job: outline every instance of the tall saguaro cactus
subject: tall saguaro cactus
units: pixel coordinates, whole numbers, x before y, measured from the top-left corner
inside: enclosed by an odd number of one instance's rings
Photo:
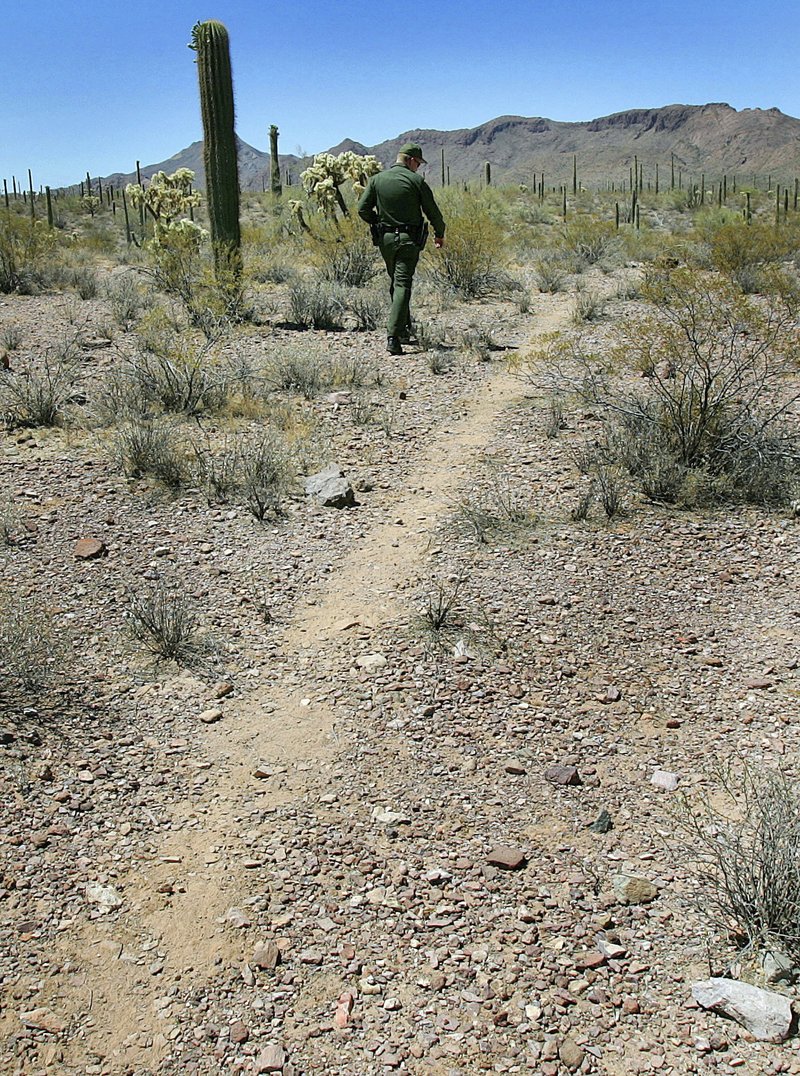
[[[239,216],[239,187],[234,118],[234,102],[228,31],[223,24],[214,19],[194,25],[190,47],[196,50],[204,141],[204,158],[207,200],[216,271],[218,278],[232,272],[237,279],[241,271],[241,238]]]
[[[271,191],[274,196],[281,197],[282,193],[282,188],[279,159],[278,154],[278,141],[279,131],[277,126],[272,124],[269,129],[271,169]]]

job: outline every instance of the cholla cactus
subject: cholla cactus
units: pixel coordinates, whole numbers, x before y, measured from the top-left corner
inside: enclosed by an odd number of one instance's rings
[[[101,201],[99,197],[92,195],[85,195],[80,199],[80,203],[83,209],[89,213],[91,217],[94,217],[95,211],[101,206]]]
[[[155,174],[152,178],[149,186],[145,189],[138,184],[129,184],[126,188],[126,195],[137,209],[142,204],[157,221],[168,225],[178,216],[199,205],[201,200],[199,194],[191,189],[195,176],[194,172],[186,168],[182,168],[169,175],[162,171]]]
[[[337,207],[345,217],[350,216],[340,188],[348,179],[352,184],[354,194],[358,197],[364,189],[370,176],[380,171],[382,166],[374,156],[361,156],[351,151],[345,151],[337,156],[327,153],[317,154],[314,158],[312,165],[301,174],[301,180],[305,191],[317,201],[320,211],[326,215],[335,218]]]

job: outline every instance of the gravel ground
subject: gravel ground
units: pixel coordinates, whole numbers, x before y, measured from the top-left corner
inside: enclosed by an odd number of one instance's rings
[[[798,777],[799,521],[753,508],[693,514],[646,504],[628,490],[622,517],[569,518],[584,484],[569,450],[597,433],[596,416],[570,409],[558,437],[547,437],[548,409],[533,386],[507,372],[504,350],[483,360],[452,346],[447,373],[433,374],[430,354],[414,351],[390,366],[378,334],[293,332],[275,320],[224,345],[239,359],[255,362],[294,353],[358,363],[378,373],[366,385],[292,402],[298,424],[309,430],[307,469],[336,462],[356,487],[356,507],[336,511],[295,495],[284,518],[258,523],[240,506],[209,505],[196,489],[169,495],[152,481],[126,478],[113,463],[107,430],[80,424],[3,434],[4,497],[14,516],[13,543],[0,549],[3,590],[37,598],[67,655],[51,695],[7,705],[1,722],[0,1067],[9,1073],[188,1074],[255,1072],[468,1076],[474,1072],[601,1073],[800,1072],[795,1044],[769,1045],[692,1002],[691,983],[724,972],[734,953],[722,924],[698,910],[689,853],[676,835],[682,793],[716,792],[715,766],[738,754]],[[86,410],[99,376],[129,352],[128,333],[102,337],[110,316],[103,300],[3,297],[0,317],[23,331],[10,368],[18,373],[64,336],[78,335]],[[154,665],[125,633],[131,595],[163,580],[176,585],[197,611],[209,646],[198,666]],[[454,339],[473,324],[510,350],[568,322],[571,298],[539,295],[523,316],[509,303],[429,309]],[[619,875],[653,883],[645,898],[626,900]],[[81,538],[102,541],[103,556],[76,558]],[[203,418],[197,425],[211,439],[228,434],[223,424]],[[453,605],[438,631],[429,622],[449,598]],[[607,317],[629,316],[636,304],[615,304]],[[590,827],[606,811],[612,828]]]

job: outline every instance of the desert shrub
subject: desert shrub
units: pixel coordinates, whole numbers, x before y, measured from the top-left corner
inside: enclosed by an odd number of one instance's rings
[[[797,785],[779,770],[759,769],[740,761],[720,770],[713,800],[710,794],[682,795],[673,817],[680,855],[688,862],[699,888],[698,906],[714,927],[730,933],[748,950],[777,951],[798,961],[800,957],[800,800]]]
[[[115,320],[120,327],[127,331],[133,326],[146,304],[145,298],[133,274],[126,271],[124,274],[116,277],[107,284],[106,293],[111,310]]]
[[[197,617],[186,596],[185,592],[160,584],[148,590],[130,589],[127,596],[126,622],[131,635],[155,656],[175,661],[179,664],[192,664],[203,650],[199,637]]]
[[[589,289],[581,289],[576,294],[571,315],[571,319],[574,324],[581,324],[599,320],[603,317],[605,306],[605,299],[596,292]]]
[[[10,352],[18,349],[22,343],[23,337],[22,329],[16,323],[9,323],[0,330],[0,347]]]
[[[551,251],[536,258],[533,264],[536,284],[540,292],[547,293],[556,293],[562,291],[566,285],[568,272],[563,256]]]
[[[41,694],[64,669],[64,647],[54,630],[52,616],[34,599],[23,598],[8,591],[0,592],[0,696],[11,697],[23,692],[27,696]]]
[[[127,476],[136,478],[153,477],[168,487],[177,488],[184,484],[188,477],[188,470],[186,450],[173,425],[164,421],[149,421],[141,419],[135,419],[119,427],[113,441],[113,454],[118,465]]]
[[[289,303],[290,311],[289,318],[292,323],[301,327],[334,331],[342,329],[342,323],[346,308],[340,288],[325,282],[317,282],[313,283],[302,280],[296,280],[289,285]]]
[[[210,342],[198,343],[188,335],[180,332],[164,318],[153,315],[136,333],[141,348],[123,364],[123,371],[137,386],[143,398],[167,411],[192,415],[207,411],[215,411],[224,406],[226,395],[225,379],[220,369]]]
[[[729,275],[747,295],[761,290],[762,280],[768,280],[767,267],[774,264],[786,250],[779,234],[775,228],[758,221],[748,224],[738,217],[727,221],[714,228],[706,228],[703,234],[709,248],[711,264],[720,271]]]
[[[534,516],[504,474],[499,470],[494,469],[490,472],[488,487],[480,490],[469,490],[463,493],[456,503],[455,508],[456,519],[465,526],[479,544],[485,544],[491,535],[506,532],[515,527],[534,522]]]
[[[209,444],[194,443],[193,480],[204,492],[210,504],[219,503],[225,504],[234,501],[240,492],[242,483],[242,454],[240,442],[236,439],[225,439],[221,445],[213,447]]]
[[[619,243],[614,225],[610,222],[601,221],[591,216],[577,216],[565,226],[561,239],[561,247],[566,253],[585,265],[594,265],[609,257],[618,248]]]
[[[490,361],[491,352],[498,349],[491,330],[475,325],[470,325],[459,332],[457,340],[459,348],[468,356],[482,362]]]
[[[686,496],[710,500],[781,504],[790,499],[800,473],[798,438],[784,422],[785,413],[800,396],[794,382],[800,351],[791,308],[777,295],[756,303],[726,280],[686,270],[677,270],[646,285],[644,293],[652,311],[640,320],[623,323],[617,357],[645,374],[641,390],[616,389],[616,394],[596,385],[590,390],[595,400],[602,396],[610,416],[611,438],[621,462],[650,489],[661,487],[663,500],[686,501]]]
[[[294,491],[297,481],[297,474],[290,450],[284,439],[274,431],[269,430],[244,441],[241,446],[240,483],[242,501],[254,517],[261,522],[270,513],[277,516],[283,514],[286,501]]]
[[[247,271],[250,278],[258,283],[271,284],[282,284],[291,282],[297,278],[298,272],[295,266],[285,259],[275,255],[266,255],[248,260]]]
[[[374,331],[385,321],[388,309],[387,297],[384,291],[378,292],[361,288],[354,288],[349,290],[344,300],[348,309],[356,319],[356,328],[361,331]]]
[[[462,201],[448,217],[446,243],[442,249],[431,253],[426,259],[426,274],[433,286],[439,290],[452,293],[465,300],[484,298],[497,292],[508,278],[501,270],[505,241],[503,229],[488,205],[475,195],[465,195]]]
[[[330,386],[330,368],[314,355],[306,352],[287,351],[274,357],[267,375],[276,388],[286,391],[299,393],[307,400],[312,399],[322,391]]]
[[[52,258],[56,247],[56,238],[53,232],[48,231],[44,223],[5,213],[0,218],[0,293],[20,292],[27,295],[46,285],[51,269]]]
[[[466,581],[465,574],[457,574],[453,576],[434,580],[424,599],[421,616],[422,624],[428,632],[441,641],[446,629],[457,627],[463,614],[463,592]]]
[[[382,267],[382,263],[372,242],[369,231],[361,221],[355,222],[351,219],[345,219],[335,231],[329,229],[315,248],[314,262],[318,276],[322,281],[357,288],[363,287],[371,281]]]
[[[415,322],[415,329],[416,337],[420,347],[424,351],[444,351],[446,339],[446,330],[439,324],[418,318]]]
[[[78,357],[75,347],[66,342],[45,353],[41,362],[23,371],[0,371],[0,419],[8,428],[54,426],[63,421],[67,407],[74,394],[78,378]]]
[[[99,291],[99,286],[97,274],[92,268],[85,266],[76,266],[67,272],[67,282],[77,293],[82,300],[96,299]]]
[[[6,546],[14,544],[16,533],[20,526],[20,521],[19,516],[12,503],[0,497],[0,546]]]

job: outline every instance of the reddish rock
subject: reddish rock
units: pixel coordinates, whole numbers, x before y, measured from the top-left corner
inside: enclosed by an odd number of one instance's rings
[[[601,951],[591,951],[578,955],[575,961],[576,967],[582,970],[594,969],[602,966],[606,961],[606,957]]]
[[[229,1031],[230,1041],[234,1043],[239,1044],[247,1042],[250,1036],[249,1028],[241,1021],[237,1020],[231,1024]]]
[[[281,959],[280,949],[276,943],[272,941],[268,941],[257,945],[253,953],[251,963],[262,969],[272,970],[276,968]]]
[[[600,701],[604,704],[611,704],[620,701],[622,697],[622,692],[616,687],[610,684],[602,696],[600,696]]]
[[[527,860],[524,852],[519,849],[512,848],[505,846],[497,846],[491,851],[487,857],[487,862],[491,865],[507,870],[517,870],[524,866]]]
[[[73,554],[76,559],[85,560],[93,559],[105,555],[107,551],[107,547],[103,541],[91,538],[86,538],[78,540],[73,549]]]
[[[544,775],[546,780],[553,784],[568,786],[576,786],[581,784],[581,780],[576,767],[563,765],[553,765],[546,769]]]

